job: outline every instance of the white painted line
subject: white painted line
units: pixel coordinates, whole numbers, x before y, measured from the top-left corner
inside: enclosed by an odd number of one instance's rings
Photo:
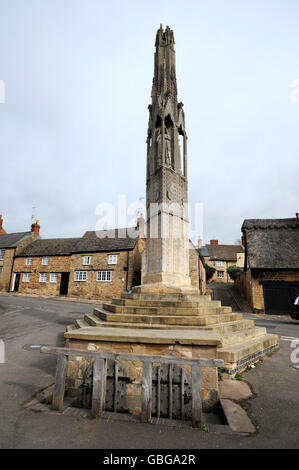
[[[280,335],[280,340],[284,341],[288,341],[299,340],[299,338],[295,337],[281,336]]]

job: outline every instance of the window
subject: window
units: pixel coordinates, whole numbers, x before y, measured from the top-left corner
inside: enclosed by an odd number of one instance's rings
[[[26,258],[26,265],[32,265],[32,259],[33,258],[30,257]]]
[[[44,283],[47,282],[47,273],[40,273],[40,277],[39,281],[40,283]]]
[[[44,256],[42,259],[42,265],[48,265],[49,263],[49,257],[48,256]]]
[[[24,273],[23,276],[23,282],[29,282],[30,280],[31,273]]]
[[[217,271],[217,278],[224,278],[224,271]]]
[[[117,264],[117,256],[119,255],[108,255],[108,264]]]
[[[0,249],[0,260],[3,260],[4,259],[5,249]]]
[[[75,271],[75,275],[74,280],[77,281],[86,281],[87,279],[87,272],[85,271]]]
[[[1,277],[2,269],[3,269],[1,265],[0,270],[0,275]]]
[[[58,273],[50,273],[50,283],[57,283],[58,277]]]
[[[90,265],[91,260],[91,256],[84,256],[83,259],[83,265]]]
[[[222,261],[217,261],[216,264],[216,266],[221,267],[225,266],[224,265],[224,262]]]
[[[110,271],[98,271],[97,274],[97,281],[104,282],[110,282],[112,279],[112,272]]]

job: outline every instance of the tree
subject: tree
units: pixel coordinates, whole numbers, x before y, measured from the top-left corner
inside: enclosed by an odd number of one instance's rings
[[[216,269],[211,266],[210,266],[206,264],[205,266],[206,272],[206,282],[208,282],[213,276],[216,270]]]
[[[243,272],[243,268],[239,267],[235,265],[233,265],[228,268],[227,267],[227,272],[232,280],[236,280],[237,278],[237,274]]]

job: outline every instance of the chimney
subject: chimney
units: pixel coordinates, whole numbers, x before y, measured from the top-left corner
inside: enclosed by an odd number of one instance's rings
[[[200,237],[198,240],[198,248],[202,248],[202,240]]]
[[[296,213],[296,217],[298,220],[299,216],[299,213]],[[0,215],[0,217],[1,217],[1,216]]]
[[[37,236],[39,236],[39,232],[40,228],[39,221],[37,220],[35,220],[33,224],[31,226],[31,232],[35,234]]]
[[[214,246],[217,246],[218,244],[218,240],[212,239],[214,240],[210,240],[210,244]]]
[[[143,238],[145,237],[144,232],[144,227],[145,221],[143,217],[143,216],[142,212],[138,218],[137,217],[137,222],[136,229],[139,230],[139,237]]]
[[[6,232],[2,227],[3,221],[2,214],[0,214],[0,235],[6,234]]]

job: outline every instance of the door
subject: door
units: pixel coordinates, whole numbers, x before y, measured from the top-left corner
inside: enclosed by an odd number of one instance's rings
[[[60,293],[60,295],[67,295],[68,293],[69,277],[70,273],[66,272],[62,273],[61,274]]]
[[[284,315],[289,315],[291,310],[291,306],[296,296],[299,292],[299,282],[269,282],[263,282],[264,301],[265,309],[265,313],[270,314]]]
[[[21,274],[20,273],[16,273],[15,276],[14,282],[14,286],[13,291],[16,292],[17,292],[19,288],[20,278]]]

